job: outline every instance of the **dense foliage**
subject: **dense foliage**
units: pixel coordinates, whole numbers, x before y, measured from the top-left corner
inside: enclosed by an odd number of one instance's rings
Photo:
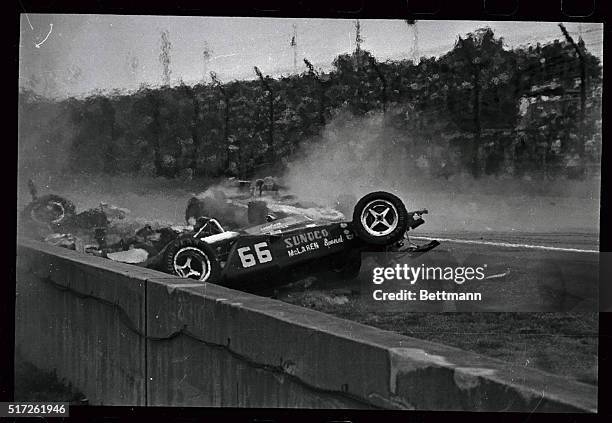
[[[83,99],[48,100],[23,90],[20,94],[20,164],[26,168],[45,164],[61,171],[91,171],[111,173],[141,173],[168,177],[198,175],[206,176],[231,175],[249,177],[266,167],[282,168],[305,140],[317,139],[325,125],[341,113],[362,116],[383,112],[386,126],[405,136],[393,146],[408,152],[410,157],[428,161],[427,171],[443,178],[465,170],[474,175],[529,174],[549,176],[572,170],[569,175],[581,175],[580,167],[599,164],[601,112],[601,66],[598,59],[586,51],[582,42],[586,95],[584,119],[580,118],[581,61],[573,46],[564,41],[510,50],[503,48],[503,40],[486,27],[460,38],[452,50],[438,58],[422,58],[417,65],[410,61],[378,62],[369,52],[362,50],[336,57],[332,71],[325,73],[317,70],[305,59],[308,70],[301,74],[274,79],[257,72],[258,79],[220,83],[214,74],[212,84],[145,87],[133,93],[98,93]],[[165,81],[171,71],[165,66]]]

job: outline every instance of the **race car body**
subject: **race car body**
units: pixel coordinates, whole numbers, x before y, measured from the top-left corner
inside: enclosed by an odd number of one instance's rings
[[[201,217],[193,233],[182,234],[163,248],[161,252],[147,262],[146,266],[183,277],[231,286],[239,286],[264,279],[270,283],[287,283],[293,273],[305,268],[312,273],[325,269],[332,270],[347,278],[356,277],[361,267],[361,251],[403,251],[408,254],[417,255],[433,249],[440,243],[433,241],[420,247],[409,242],[407,232],[423,223],[422,215],[426,210],[408,213],[400,199],[392,194],[384,192],[374,192],[363,197],[355,207],[352,221],[335,221],[315,220],[307,216],[293,215],[261,224],[234,231],[225,231],[215,219]]]
[[[297,223],[295,217],[288,217],[270,223],[251,228],[238,235],[236,240],[229,252],[223,271],[224,278],[230,280],[237,280],[246,277],[256,277],[262,273],[278,272],[290,267],[313,261],[336,256],[340,253],[350,251],[357,247],[354,234],[347,223],[336,223],[308,221]]]
[[[312,208],[294,207],[288,210],[286,204],[276,203],[272,211],[263,201],[251,201],[245,205],[220,197],[211,203],[188,201],[186,217],[194,220],[194,225],[163,227],[157,230],[147,224],[132,235],[121,237],[118,242],[108,243],[109,208],[103,204],[100,209],[88,210],[77,215],[73,204],[58,196],[33,197],[33,202],[24,209],[22,217],[31,224],[36,223],[50,231],[67,228],[93,233],[96,244],[84,245],[79,250],[113,260],[154,269],[181,277],[241,288],[263,282],[267,286],[290,283],[295,279],[325,271],[331,271],[344,279],[353,279],[359,274],[361,266],[361,253],[365,251],[399,251],[411,256],[419,255],[436,247],[439,243],[435,241],[419,246],[410,242],[408,232],[424,223],[422,216],[427,210],[407,212],[402,201],[395,195],[380,191],[365,195],[354,206],[352,220],[338,219],[343,213]],[[226,231],[218,220],[204,215],[206,208],[217,213],[220,218],[244,210],[252,224]],[[79,243],[69,238],[71,234],[55,232],[45,236],[45,241],[75,249]]]

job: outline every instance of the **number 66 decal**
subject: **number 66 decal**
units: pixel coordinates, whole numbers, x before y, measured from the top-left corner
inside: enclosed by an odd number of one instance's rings
[[[238,248],[237,251],[241,261],[243,267],[246,268],[251,267],[255,265],[259,262],[261,264],[266,263],[272,261],[272,256],[268,246],[267,242],[262,242],[253,245],[255,256],[251,251],[251,247],[249,246]]]

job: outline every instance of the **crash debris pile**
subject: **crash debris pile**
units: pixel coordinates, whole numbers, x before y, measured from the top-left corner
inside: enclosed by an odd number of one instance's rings
[[[185,218],[188,223],[193,224],[196,216],[203,215],[214,216],[224,225],[230,227],[243,227],[249,224],[259,224],[293,215],[306,216],[311,219],[317,220],[341,221],[349,217],[353,207],[357,201],[354,195],[344,194],[339,196],[333,207],[325,207],[310,201],[301,200],[289,193],[288,188],[282,185],[277,177],[269,176],[251,181],[229,178],[222,183],[199,194],[194,194],[188,203]]]
[[[131,212],[127,209],[101,202],[99,207],[86,210],[77,214],[75,205],[69,200],[57,195],[47,195],[39,198],[34,193],[32,202],[25,207],[20,216],[19,232],[28,237],[41,240],[49,244],[122,262],[144,266],[148,265],[151,257],[156,256],[163,247],[183,233],[192,230],[192,226],[174,226],[155,228],[150,224],[143,224],[136,220],[127,220],[126,216]]]
[[[286,193],[286,188],[275,178],[269,177],[247,181],[230,178],[218,185],[192,197],[188,202],[185,215],[186,225],[165,225],[143,222],[136,218],[125,219],[131,212],[127,209],[103,202],[97,207],[77,213],[75,205],[69,200],[59,195],[50,194],[39,197],[33,182],[28,181],[32,200],[20,214],[20,232],[26,236],[54,245],[122,262],[155,268],[154,263],[159,263],[162,249],[177,238],[192,235],[206,226],[203,236],[263,223],[293,215],[306,216],[311,219],[342,220],[345,215],[333,208],[325,208],[309,202],[299,202],[295,196]],[[207,225],[212,221],[217,225]]]
[[[328,271],[343,280],[354,279],[360,274],[362,251],[394,251],[418,256],[436,247],[440,242],[432,241],[420,246],[410,242],[407,232],[423,223],[422,216],[427,210],[408,212],[400,198],[389,192],[380,191],[367,194],[356,203],[350,221],[339,210],[299,203],[295,197],[274,191],[271,197],[241,191],[241,182],[229,181],[225,185],[234,184],[234,192],[227,186],[220,185],[188,200],[185,218],[189,225],[153,227],[150,223],[136,229],[137,222],[125,220],[128,210],[102,203],[97,207],[77,214],[75,206],[68,199],[55,195],[37,196],[35,189],[31,189],[33,201],[21,212],[21,230],[28,236],[40,239],[52,244],[117,261],[145,267],[181,277],[206,282],[236,285],[252,284],[254,277],[268,284],[286,284],[312,273],[311,263],[317,262],[316,272]],[[344,303],[348,299],[340,297],[333,299],[334,304]]]
[[[116,226],[115,231],[122,227],[116,223],[123,220],[131,212],[127,209],[101,202],[99,207],[86,210],[77,214],[75,205],[69,200],[57,195],[47,195],[39,198],[35,197],[31,203],[21,212],[19,226],[20,233],[28,237],[41,240],[50,244],[78,251],[91,253],[99,248],[100,242],[104,239],[109,228]]]

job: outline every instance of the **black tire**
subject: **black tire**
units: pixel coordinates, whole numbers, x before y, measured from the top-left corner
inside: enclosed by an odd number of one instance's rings
[[[361,270],[362,260],[360,251],[354,250],[340,256],[333,262],[331,270],[340,278],[344,280],[351,280],[357,278],[359,275]]]
[[[63,224],[74,218],[76,209],[74,204],[70,201],[58,195],[50,194],[41,197],[35,200],[25,207],[22,213],[22,218],[26,221],[32,221],[39,224],[43,224],[58,225]]]
[[[162,254],[161,271],[181,277],[193,279],[203,282],[215,282],[220,279],[221,269],[215,253],[211,246],[205,242],[195,238],[189,237],[175,239],[167,246]],[[196,266],[192,267],[194,258]],[[193,271],[195,273],[189,274]]]
[[[390,245],[402,239],[408,227],[409,221],[409,215],[401,199],[394,195],[387,192],[380,191],[367,194],[358,201],[353,211],[353,224],[356,235],[363,241],[370,244],[379,245]]]

